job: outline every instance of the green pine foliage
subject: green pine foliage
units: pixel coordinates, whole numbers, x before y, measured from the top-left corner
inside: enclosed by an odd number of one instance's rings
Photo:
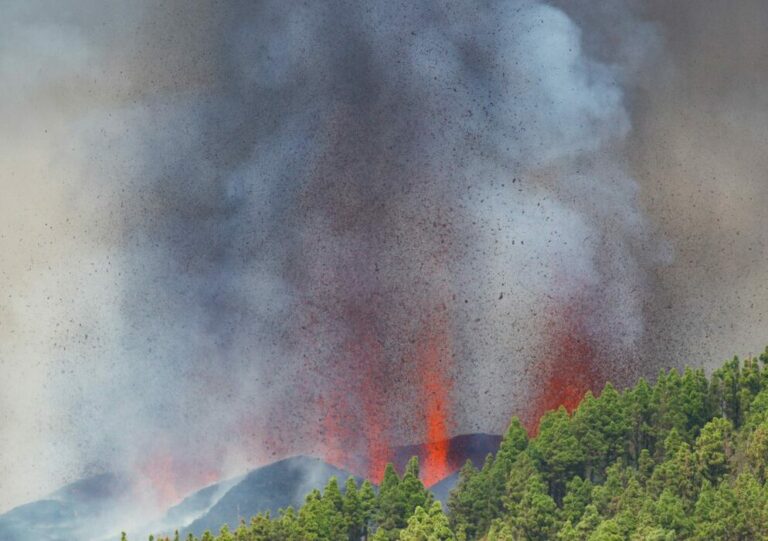
[[[597,395],[587,394],[572,415],[562,408],[543,415],[536,437],[530,438],[518,418],[513,418],[496,456],[489,455],[480,469],[467,461],[444,509],[420,482],[417,459],[410,460],[401,478],[390,464],[377,490],[371,483],[348,479],[341,490],[337,479],[331,479],[322,491],[312,491],[300,509],[283,509],[277,516],[259,515],[231,531],[225,525],[218,535],[204,534],[202,541],[470,541],[547,540],[570,541],[598,541],[747,540],[768,539],[768,348],[759,358],[731,359],[708,378],[702,370],[664,371],[653,384],[643,380],[622,392],[609,384]]]

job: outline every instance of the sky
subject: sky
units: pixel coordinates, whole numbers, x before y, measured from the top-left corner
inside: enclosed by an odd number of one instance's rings
[[[6,0],[0,25],[0,436],[0,511],[44,495],[77,478],[107,471],[125,471],[164,505],[213,480],[290,454],[309,453],[369,474],[388,447],[472,432],[501,433],[512,414],[528,418],[608,380],[624,385],[668,367],[690,365],[711,369],[732,355],[757,354],[765,348],[768,295],[768,155],[764,151],[768,134],[768,10],[760,0],[698,2],[489,0],[473,4],[444,0],[349,2],[133,2]]]

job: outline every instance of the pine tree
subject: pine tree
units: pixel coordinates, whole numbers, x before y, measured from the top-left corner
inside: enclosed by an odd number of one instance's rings
[[[356,541],[362,538],[364,533],[365,520],[358,493],[357,484],[353,477],[349,477],[345,485],[342,508],[344,517],[347,525],[347,537],[349,541]]]
[[[733,427],[730,421],[722,418],[716,418],[705,425],[696,441],[695,452],[701,474],[712,483],[717,483],[730,469],[729,460],[733,453],[732,433]]]
[[[663,372],[659,375],[656,383],[653,388],[652,399],[652,406],[655,411],[656,418],[654,424],[654,437],[657,442],[664,441],[673,429],[680,435],[686,434],[687,418],[683,410],[681,389],[681,377],[677,370],[671,370],[667,373]]]
[[[586,540],[601,522],[601,518],[595,505],[590,504],[585,508],[585,512],[575,528],[580,540],[581,539]]]
[[[343,498],[340,491],[337,478],[333,475],[328,481],[323,491],[323,500],[327,502],[330,507],[339,513],[343,512]]]
[[[583,448],[572,429],[570,417],[564,408],[560,406],[558,410],[545,414],[540,423],[538,436],[531,444],[531,455],[541,463],[541,470],[544,474],[549,486],[549,492],[557,501],[561,501],[565,490],[564,480],[569,478],[578,473],[585,458]]]
[[[561,514],[562,520],[575,524],[580,520],[586,508],[592,501],[592,484],[589,480],[583,481],[580,476],[575,476],[566,484],[566,492],[563,500]]]
[[[306,541],[343,540],[347,534],[347,525],[343,515],[337,506],[341,507],[340,493],[337,498],[338,484],[333,480],[328,483],[329,497],[324,497],[317,489],[311,492],[298,514],[298,523]]]
[[[511,521],[517,531],[521,532],[525,539],[533,541],[545,541],[551,539],[559,528],[556,516],[557,507],[554,500],[550,497],[543,483],[531,483],[527,488],[519,505],[512,516]]]
[[[558,532],[556,538],[559,541],[580,541],[581,537],[572,523],[571,520],[566,520],[562,527]]]
[[[300,523],[299,516],[291,506],[281,511],[279,518],[272,523],[272,528],[265,540],[272,541],[304,541],[307,536]]]
[[[472,527],[478,535],[487,531],[493,518],[500,515],[503,510],[503,497],[505,492],[507,480],[512,467],[520,454],[527,449],[529,444],[527,432],[518,417],[513,417],[502,440],[500,447],[495,456],[488,455],[478,475],[474,476],[469,490],[473,493]]]
[[[741,402],[742,398],[741,393],[741,377],[740,362],[738,357],[734,357],[731,361],[726,362],[723,366],[714,373],[712,379],[718,384],[714,387],[718,392],[715,398],[715,403],[719,405],[723,415],[736,427],[740,426],[742,419]]]
[[[680,390],[681,394],[682,410],[686,418],[686,441],[692,441],[696,437],[701,429],[713,416],[713,408],[709,400],[709,385],[703,370],[694,370],[686,368],[681,379]]]
[[[234,537],[231,533],[229,528],[226,524],[221,527],[219,535],[216,537],[216,541],[234,541]]]
[[[407,518],[406,513],[406,503],[399,488],[400,484],[400,479],[397,475],[392,464],[388,464],[385,469],[383,480],[379,488],[379,492],[377,500],[377,507],[378,511],[376,517],[377,529],[376,533],[379,539],[396,539],[399,534],[399,530],[405,526]]]
[[[420,506],[416,508],[414,512],[408,520],[406,528],[400,532],[399,541],[453,541],[457,539],[450,527],[448,519],[445,515],[439,502],[433,502],[428,511]]]
[[[624,541],[626,537],[617,521],[613,519],[608,519],[601,522],[589,537],[589,541]]]
[[[768,471],[768,422],[763,422],[754,430],[749,439],[746,451],[746,456],[752,472],[756,476],[760,483],[765,483]]]
[[[654,514],[657,520],[658,525],[664,529],[675,531],[678,538],[684,539],[688,537],[691,532],[693,526],[690,520],[684,504],[683,500],[670,489],[666,488],[655,503],[654,508]]]
[[[367,480],[362,483],[359,492],[360,509],[363,521],[363,535],[366,537],[371,530],[371,527],[375,517],[377,498],[372,484]]]
[[[411,515],[418,506],[424,509],[429,509],[433,501],[433,496],[424,486],[419,477],[419,463],[418,458],[414,456],[408,461],[405,471],[398,488],[400,494],[400,498],[404,505],[404,519]]]
[[[760,484],[750,472],[742,472],[736,479],[733,485],[734,498],[738,503],[736,515],[731,518],[736,534],[741,539],[768,539],[768,499],[765,487]]]
[[[473,493],[472,488],[473,481],[479,473],[470,460],[467,460],[459,473],[459,478],[457,484],[449,495],[448,503],[451,519],[451,525],[455,530],[460,528],[468,535],[473,537],[477,534],[476,525],[478,520],[475,514],[475,506],[477,501],[478,495]]]

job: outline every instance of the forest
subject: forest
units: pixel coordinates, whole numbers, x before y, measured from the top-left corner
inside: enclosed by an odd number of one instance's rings
[[[333,477],[322,491],[312,491],[299,509],[287,508],[274,517],[264,513],[231,528],[225,524],[217,535],[206,532],[199,541],[415,541],[472,540],[499,541],[525,540],[592,541],[751,540],[768,539],[768,347],[761,356],[728,361],[708,377],[702,369],[663,370],[653,383],[643,380],[622,391],[607,383],[598,395],[587,393],[572,413],[561,407],[542,416],[536,434],[530,437],[520,421],[513,417],[497,454],[489,455],[480,469],[467,462],[444,508],[419,481],[419,463],[414,457],[400,476],[390,464],[379,487],[367,481],[359,484],[352,478],[342,485]],[[149,539],[153,541],[179,540],[179,534]],[[199,540],[190,534],[186,540]]]

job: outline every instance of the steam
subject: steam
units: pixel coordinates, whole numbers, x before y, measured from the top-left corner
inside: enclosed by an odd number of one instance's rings
[[[689,45],[670,33],[678,18],[660,4],[643,11],[621,3],[486,2],[476,6],[450,1],[397,2],[229,3],[226,7],[178,2],[107,5],[81,0],[65,10],[55,3],[11,2],[0,26],[0,74],[7,96],[0,105],[1,246],[0,353],[0,438],[14,442],[0,460],[0,509],[25,501],[93,471],[128,471],[148,505],[167,506],[199,486],[292,453],[330,455],[342,449],[362,460],[346,466],[362,468],[381,442],[394,445],[425,440],[418,344],[442,335],[439,365],[450,385],[446,429],[455,434],[473,431],[496,432],[537,393],[535,367],[550,346],[546,330],[560,306],[579,306],[580,324],[602,373],[617,379],[648,374],[677,360],[660,357],[661,343],[675,333],[675,354],[729,353],[748,332],[714,333],[703,346],[690,326],[736,317],[742,305],[716,311],[723,294],[703,293],[734,269],[725,263],[683,285],[691,267],[674,254],[699,253],[698,230],[707,231],[705,246],[725,247],[726,239],[681,197],[662,204],[653,194],[698,193],[702,175],[685,175],[678,163],[703,163],[702,151],[687,145],[689,131],[717,147],[694,121],[675,126],[668,114],[686,107],[663,90],[680,88]],[[732,174],[742,183],[726,198],[735,214],[766,200],[752,173],[760,170],[757,158]],[[733,249],[753,264],[766,257],[757,214],[754,223],[731,217],[747,239]],[[755,285],[757,309],[768,306],[758,282],[763,273],[751,266],[733,286],[742,295]],[[757,97],[740,93],[718,120],[744,119]],[[732,131],[751,144],[761,139],[760,123]],[[721,105],[703,91],[693,96],[714,109]],[[711,211],[719,199],[701,195]]]

